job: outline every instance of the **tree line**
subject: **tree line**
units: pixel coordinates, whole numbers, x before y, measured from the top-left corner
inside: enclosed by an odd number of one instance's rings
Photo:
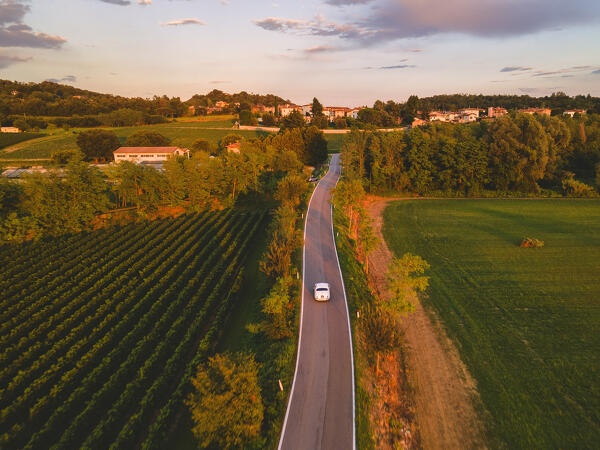
[[[539,194],[542,189],[551,189],[575,196],[597,195],[596,191],[590,185],[597,184],[600,159],[600,115],[589,115],[575,118],[538,116],[514,113],[489,122],[485,121],[474,124],[455,124],[435,123],[405,131],[389,133],[368,132],[353,130],[345,139],[342,150],[342,157],[345,169],[354,178],[360,179],[369,192],[395,191],[447,195],[480,195],[485,191]]]
[[[163,171],[125,161],[111,166],[102,171],[82,160],[80,154],[69,152],[54,155],[54,160],[66,166],[50,169],[49,173],[28,175],[19,183],[2,178],[0,182],[0,239],[4,241],[20,241],[31,237],[76,232],[85,228],[97,214],[113,208],[134,207],[141,216],[151,214],[161,206],[183,206],[191,210],[218,209],[233,206],[242,195],[271,199],[277,196],[280,181],[290,173],[298,173],[306,164],[314,165],[324,161],[327,155],[327,143],[319,130],[307,128],[283,131],[278,135],[242,141],[240,153],[219,152],[213,155],[201,150],[196,151],[191,158],[171,158],[164,163]],[[102,130],[91,130],[78,136],[78,141],[85,159],[95,160],[112,157],[112,151],[121,145],[113,132]],[[142,132],[128,137],[128,144],[133,146],[168,145],[169,141],[158,133]],[[292,189],[293,184],[281,185],[286,189]]]

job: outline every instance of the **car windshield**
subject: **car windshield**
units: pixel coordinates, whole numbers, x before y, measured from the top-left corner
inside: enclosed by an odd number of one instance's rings
[[[328,288],[317,288],[317,291],[328,291]]]

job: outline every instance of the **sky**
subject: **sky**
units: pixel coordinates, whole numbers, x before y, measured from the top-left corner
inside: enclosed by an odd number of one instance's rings
[[[375,99],[405,101],[409,95],[423,96],[458,93],[546,95],[556,91],[600,96],[600,0],[0,0],[0,79],[37,82],[51,80],[94,91],[129,96],[149,97],[166,94],[186,100],[194,94],[218,89],[228,92],[274,93],[301,105],[310,102],[315,96],[328,105],[349,106],[372,105]]]

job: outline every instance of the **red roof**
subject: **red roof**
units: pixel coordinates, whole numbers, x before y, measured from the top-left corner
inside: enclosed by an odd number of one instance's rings
[[[171,154],[178,150],[186,151],[177,147],[121,147],[112,153],[167,153]]]

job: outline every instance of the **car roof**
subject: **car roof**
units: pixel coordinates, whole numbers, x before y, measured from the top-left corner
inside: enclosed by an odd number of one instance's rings
[[[318,288],[325,288],[329,289],[329,284],[327,283],[316,283],[315,285],[315,289]]]

